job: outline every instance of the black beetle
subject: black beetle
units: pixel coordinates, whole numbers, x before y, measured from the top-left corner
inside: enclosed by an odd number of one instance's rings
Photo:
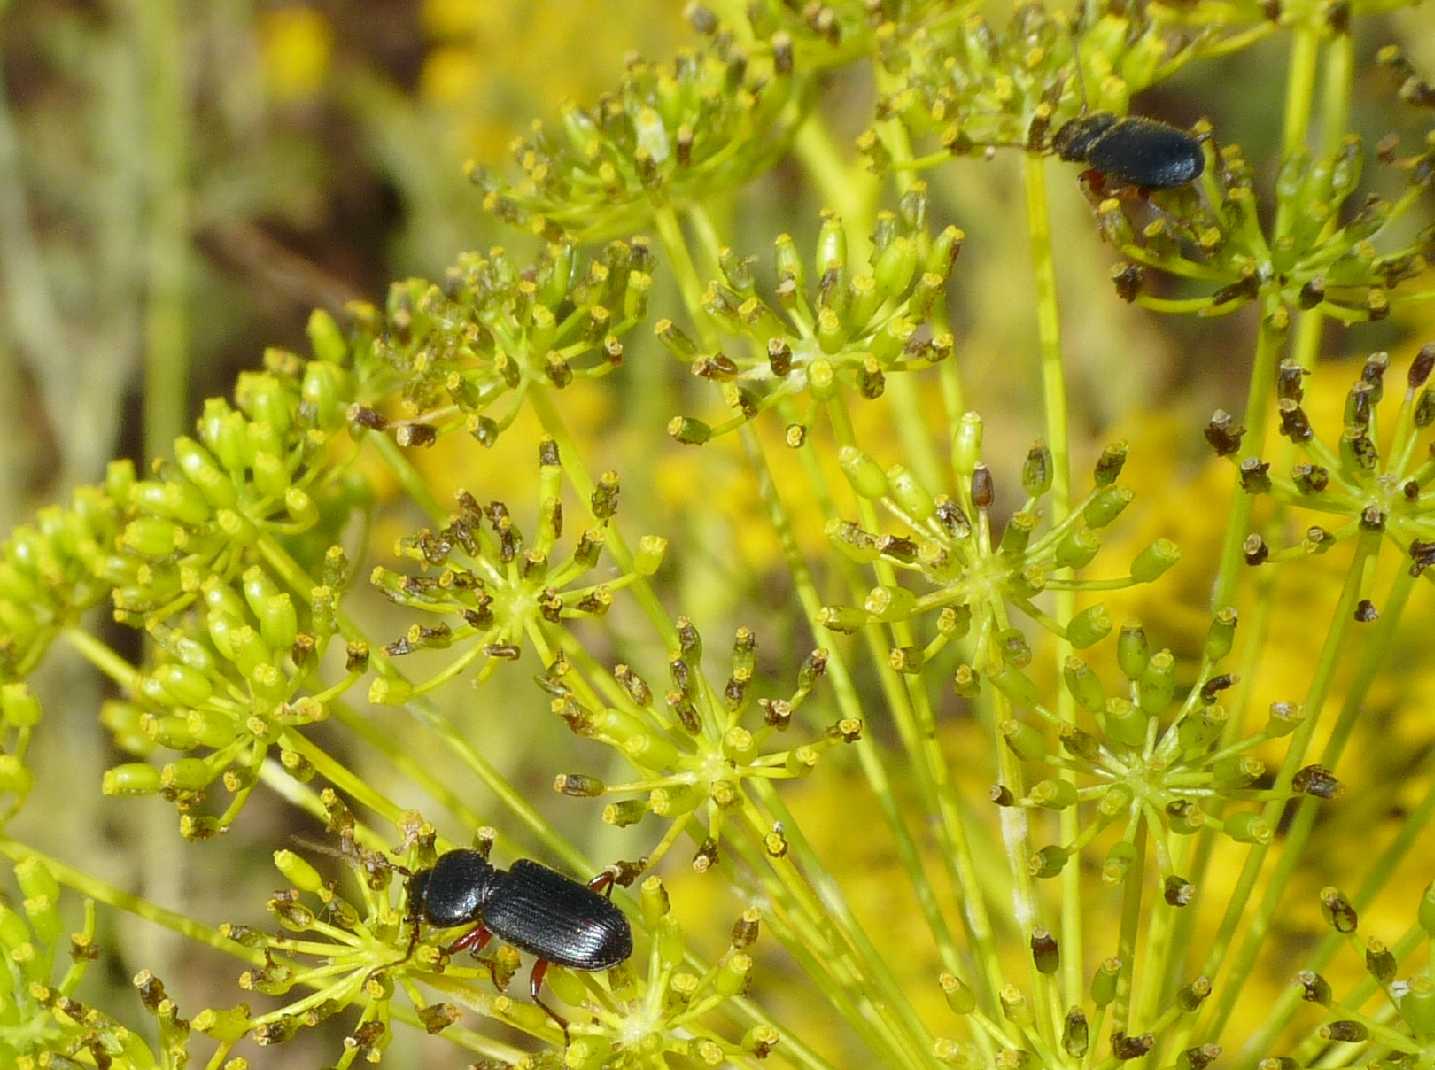
[[[1075,117],[1062,125],[1052,139],[1051,147],[1062,160],[1087,163],[1092,170],[1118,179],[1124,184],[1149,189],[1167,189],[1187,184],[1203,174],[1205,162],[1200,140],[1190,133],[1154,119],[1137,116],[1119,117],[1107,111]]]
[[[530,974],[530,996],[568,1036],[567,1022],[542,1000],[539,993],[549,964],[585,971],[603,971],[630,958],[633,948],[630,922],[606,895],[618,877],[617,867],[606,871],[585,885],[529,859],[519,859],[507,870],[497,869],[479,849],[457,849],[442,853],[432,868],[415,872],[409,877],[407,901],[412,930],[409,955],[418,941],[419,922],[442,928],[471,924],[473,928],[448,947],[449,954],[464,950],[481,951],[494,936],[537,957]]]

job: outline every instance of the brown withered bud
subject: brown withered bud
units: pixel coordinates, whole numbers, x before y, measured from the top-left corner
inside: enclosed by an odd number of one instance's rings
[[[1141,1058],[1150,1052],[1155,1045],[1155,1037],[1149,1033],[1133,1036],[1118,1030],[1111,1035],[1112,1053],[1116,1059],[1123,1061]]]
[[[1302,401],[1304,393],[1304,379],[1310,372],[1292,359],[1282,360],[1277,371],[1276,389],[1278,401]]]
[[[1009,807],[1015,804],[1015,798],[1012,792],[1005,785],[999,784],[995,784],[989,790],[989,798],[995,804],[1002,807]]]
[[[754,908],[749,908],[741,914],[733,926],[731,937],[731,946],[736,949],[741,950],[752,945],[758,937],[759,932],[760,912]]]
[[[360,428],[367,430],[383,431],[387,425],[387,421],[383,415],[376,410],[355,403],[349,409],[347,415],[350,422]]]
[[[696,873],[706,873],[718,860],[719,854],[717,841],[711,838],[705,838],[692,860],[692,867]]]
[[[994,505],[995,497],[994,483],[989,470],[985,464],[977,463],[973,470],[971,484],[971,491],[973,503],[979,508],[986,509]]]
[[[1239,476],[1242,489],[1246,492],[1252,494],[1268,493],[1273,488],[1269,476],[1269,462],[1262,461],[1258,458],[1246,458],[1239,463]]]
[[[1165,878],[1163,885],[1163,896],[1167,904],[1174,907],[1183,907],[1188,906],[1195,894],[1195,885],[1184,878],[1176,875],[1172,875]]]
[[[1378,610],[1373,602],[1369,599],[1360,599],[1352,615],[1357,623],[1372,623],[1380,617]]]
[[[1218,456],[1230,456],[1238,452],[1245,432],[1244,426],[1236,423],[1234,417],[1226,411],[1219,409],[1214,413],[1205,430],[1206,439]]]
[[[1317,971],[1303,970],[1296,975],[1297,984],[1301,987],[1301,998],[1306,1001],[1324,1006],[1330,1005],[1333,996],[1330,984]]]
[[[1384,942],[1372,938],[1366,945],[1366,969],[1381,985],[1389,985],[1395,978],[1398,968],[1398,963],[1394,954]]]
[[[1222,1050],[1219,1045],[1210,1043],[1184,1050],[1177,1058],[1177,1070],[1203,1070],[1219,1056]]]
[[[1292,780],[1292,789],[1299,793],[1326,799],[1332,798],[1339,792],[1340,783],[1330,770],[1319,764],[1310,764],[1297,771]]]
[[[1417,577],[1427,568],[1435,564],[1435,540],[1428,540],[1413,539],[1409,549],[1412,561],[1410,568],[1410,574]]]
[[[1304,283],[1298,295],[1298,302],[1300,309],[1309,310],[1317,307],[1324,301],[1326,293],[1326,283],[1323,276],[1317,276]]]
[[[1294,443],[1307,442],[1313,435],[1313,431],[1307,415],[1301,406],[1293,400],[1286,400],[1279,403],[1280,433]]]
[[[1372,505],[1363,510],[1360,519],[1360,525],[1363,530],[1373,532],[1383,531],[1385,527],[1386,515],[1379,507]]]
[[[402,447],[425,447],[430,446],[436,442],[438,437],[437,429],[431,425],[420,422],[408,422],[399,425],[395,431],[395,441]]]
[[[1294,466],[1291,473],[1292,479],[1299,490],[1305,494],[1318,494],[1324,491],[1329,485],[1329,471],[1321,466],[1307,463],[1302,463]]]
[[[1034,963],[1039,973],[1049,975],[1055,973],[1059,966],[1059,945],[1055,937],[1046,929],[1038,928],[1031,934],[1030,943]]]
[[[1320,897],[1322,913],[1328,924],[1338,932],[1345,934],[1355,932],[1358,927],[1358,916],[1353,906],[1340,890],[1332,886],[1322,889]]]
[[[1435,342],[1424,346],[1418,351],[1409,369],[1407,377],[1408,386],[1413,390],[1422,387],[1435,369]]]
[[[1213,677],[1203,684],[1200,690],[1200,697],[1207,706],[1214,703],[1220,692],[1229,688],[1236,682],[1236,677],[1232,674],[1224,673]]]
[[[1251,533],[1243,540],[1242,549],[1244,559],[1248,565],[1255,566],[1263,564],[1269,558],[1269,548],[1263,537],[1257,533]]]
[[[1119,298],[1128,303],[1134,302],[1143,290],[1145,281],[1145,269],[1138,264],[1128,263],[1114,266],[1111,272],[1111,277]]]

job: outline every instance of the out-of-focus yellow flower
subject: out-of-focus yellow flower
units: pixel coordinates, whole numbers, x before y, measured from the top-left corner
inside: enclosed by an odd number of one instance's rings
[[[424,98],[442,105],[459,103],[475,92],[483,76],[483,70],[476,52],[466,47],[444,45],[433,48],[425,61],[421,72],[420,91]]]
[[[273,98],[282,102],[299,100],[313,95],[322,85],[328,72],[333,43],[333,29],[321,13],[311,8],[296,6],[265,12],[259,16],[259,30],[265,81]]]

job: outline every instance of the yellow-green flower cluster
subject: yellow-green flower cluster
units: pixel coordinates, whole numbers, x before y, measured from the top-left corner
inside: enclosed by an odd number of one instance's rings
[[[203,839],[225,830],[235,820],[259,779],[260,767],[273,746],[279,747],[284,766],[305,779],[313,772],[292,746],[298,743],[296,729],[328,718],[328,702],[342,694],[367,668],[367,650],[361,643],[349,646],[347,673],[337,684],[316,693],[307,693],[335,631],[338,597],[350,570],[337,547],[327,557],[324,579],[299,605],[262,566],[250,566],[235,585],[211,575],[201,584],[199,606],[166,624],[154,623],[147,629],[155,653],[127,700],[106,702],[100,717],[121,748],[148,758],[163,749],[183,755],[158,765],[148,761],[122,763],[106,771],[102,789],[109,795],[161,794],[181,812],[180,831],[188,839]],[[232,799],[218,816],[201,812],[210,790],[218,782]]]
[[[926,231],[926,190],[919,184],[902,197],[898,212],[880,212],[868,257],[852,257],[841,221],[831,213],[823,219],[809,269],[789,235],[778,237],[775,251],[776,289],[760,295],[754,261],[724,249],[721,258],[723,277],[708,286],[702,304],[711,321],[734,339],[734,346],[707,352],[670,320],[658,321],[655,332],[671,353],[688,364],[693,374],[720,385],[730,416],[714,425],[692,417],[674,418],[668,432],[681,443],[697,444],[734,429],[769,408],[785,408],[797,419],[789,428],[789,444],[801,445],[816,404],[831,400],[847,388],[871,400],[883,395],[887,376],[929,367],[951,356],[954,339],[944,327],[944,291],[965,236],[953,226],[934,237]],[[788,403],[805,402],[803,411],[792,411]]]
[[[920,148],[935,140],[939,147],[913,160],[895,155],[890,142],[875,130],[863,136],[861,146],[879,171],[894,163],[902,167],[935,167],[950,157],[1001,145],[1022,146],[1033,152],[1049,151],[1051,137],[1065,122],[1088,110],[1126,114],[1132,96],[1172,76],[1192,59],[1240,48],[1251,36],[1211,34],[1192,37],[1150,7],[1128,7],[1104,13],[1087,28],[1073,27],[1070,16],[1038,4],[1019,5],[1002,28],[993,28],[981,14],[934,21],[907,34],[890,27],[879,35],[879,59],[888,80],[876,106],[878,120],[897,119]]]
[[[860,606],[831,605],[822,609],[821,622],[832,631],[851,632],[870,625],[934,619],[934,634],[922,645],[893,650],[894,668],[916,674],[950,642],[972,633],[973,667],[963,666],[957,688],[974,694],[980,673],[998,673],[1030,663],[1032,651],[1021,631],[1009,625],[1009,609],[1018,612],[1082,650],[1108,635],[1112,624],[1100,603],[1059,622],[1036,605],[1039,594],[1057,590],[1113,590],[1154,581],[1179,561],[1179,548],[1162,538],[1137,554],[1126,576],[1099,580],[1074,579],[1061,570],[1083,570],[1101,551],[1101,533],[1130,503],[1134,494],[1117,482],[1126,458],[1124,443],[1107,449],[1096,464],[1093,490],[1074,504],[1067,516],[1041,530],[1054,472],[1051,452],[1040,442],[1029,451],[1021,476],[1026,502],[1011,515],[999,536],[991,528],[997,490],[991,472],[981,461],[982,422],[975,412],[964,415],[952,441],[952,493],[935,493],[903,465],[885,467],[853,445],[841,448],[839,462],[856,495],[882,508],[899,528],[891,533],[870,530],[855,522],[835,517],[826,527],[832,545],[858,564],[883,562],[927,588],[923,594],[899,582],[875,586]]]
[[[950,0],[823,0],[799,4],[783,0],[757,0],[743,4],[730,0],[689,3],[686,13],[691,25],[702,34],[716,36],[735,33],[747,48],[760,50],[780,34],[790,41],[800,71],[813,71],[837,67],[873,53],[878,33],[904,32],[927,16],[941,17],[961,8]]]
[[[18,525],[0,546],[0,680],[23,679],[37,666],[57,635],[87,610],[107,597],[114,584],[130,575],[130,564],[114,549],[121,522],[121,505],[134,478],[132,465],[116,461],[109,466],[106,484],[77,487],[69,507],[50,506],[40,509],[32,523]]]
[[[654,260],[645,240],[636,237],[630,242],[611,241],[598,256],[585,260],[571,242],[549,243],[535,264],[522,268],[502,248],[464,255],[440,284],[414,278],[390,288],[384,312],[369,328],[375,363],[388,369],[408,416],[392,429],[401,446],[427,446],[445,431],[465,430],[487,446],[515,419],[530,388],[564,388],[576,378],[605,376],[623,362],[622,338],[645,314]],[[358,407],[349,414],[359,425],[377,430],[388,426],[384,414]],[[496,400],[510,398],[506,413],[490,411]]]
[[[1307,527],[1299,543],[1273,550],[1259,533],[1248,535],[1243,548],[1248,564],[1295,560],[1326,552],[1340,542],[1362,537],[1393,543],[1410,561],[1412,575],[1422,574],[1435,560],[1435,457],[1420,445],[1430,439],[1429,429],[1435,422],[1435,390],[1426,384],[1435,366],[1435,343],[1420,349],[1409,366],[1388,441],[1380,426],[1380,410],[1387,386],[1388,353],[1371,354],[1347,394],[1341,427],[1321,438],[1302,405],[1304,371],[1291,361],[1279,368],[1277,391],[1281,433],[1296,447],[1298,459],[1286,473],[1272,473],[1270,462],[1255,456],[1238,462],[1240,486],[1249,494],[1268,494],[1283,505],[1324,514],[1330,520]],[[1207,437],[1218,453],[1235,458],[1243,433],[1226,413],[1218,412],[1208,426]],[[1373,620],[1372,607],[1362,600],[1362,611]]]
[[[1264,224],[1252,173],[1238,146],[1209,147],[1206,174],[1194,185],[1163,191],[1153,198],[1162,210],[1154,215],[1129,199],[1107,198],[1096,208],[1102,234],[1129,262],[1113,269],[1112,276],[1119,296],[1156,311],[1203,316],[1225,315],[1255,301],[1268,324],[1284,329],[1294,312],[1315,310],[1347,324],[1387,317],[1397,287],[1426,273],[1435,252],[1435,227],[1411,233],[1404,218],[1420,201],[1435,178],[1435,139],[1417,156],[1388,162],[1404,188],[1393,201],[1372,194],[1352,212],[1344,207],[1361,182],[1367,154],[1358,137],[1350,135],[1334,153],[1316,158],[1303,150],[1286,158],[1275,181],[1274,231]],[[1170,297],[1146,292],[1153,270],[1207,292],[1196,297]]]
[[[619,87],[589,109],[570,104],[552,126],[539,125],[514,144],[514,155],[525,176],[517,184],[507,186],[478,168],[471,173],[486,193],[486,205],[502,218],[551,234],[565,234],[587,243],[645,227],[656,208],[681,205],[718,192],[730,193],[777,160],[805,114],[804,80],[796,77],[791,39],[779,32],[762,51],[749,52],[726,37],[717,38],[708,51],[682,51],[668,68],[634,60]]]
[[[948,1006],[973,1032],[980,1031],[996,1052],[990,1065],[1009,1070],[1036,1065],[1051,1070],[1071,1070],[1092,1065],[1111,1067],[1149,1055],[1165,1032],[1191,1023],[1213,987],[1203,975],[1179,987],[1158,1010],[1149,1028],[1134,1035],[1113,1027],[1109,1036],[1109,1054],[1104,1054],[1095,1047],[1112,1011],[1126,966],[1120,958],[1103,959],[1091,978],[1085,1005],[1074,1005],[1057,1021],[1051,1041],[1043,1039],[1045,1023],[1037,1023],[1043,1004],[1014,983],[1005,985],[998,994],[1000,1014],[993,1017],[978,1007],[975,993],[956,975],[944,972],[938,979]],[[1028,945],[1035,972],[1045,980],[1058,973],[1061,963],[1059,942],[1048,930],[1038,928],[1030,934]],[[943,1037],[935,1041],[935,1053],[943,1065],[965,1068],[984,1065],[977,1045]],[[1216,1045],[1203,1045],[1182,1051],[1175,1065],[1183,1070],[1203,1070],[1221,1051]]]
[[[10,1067],[89,1066],[121,1066],[144,1070],[178,1070],[188,1063],[189,1023],[178,1016],[176,1005],[167,997],[163,985],[147,970],[133,979],[145,1009],[154,1016],[158,1029],[158,1049],[151,1048],[142,1036],[100,1010],[80,1002],[75,996],[100,951],[95,941],[95,904],[86,901],[83,930],[69,935],[68,964],[59,982],[54,981],[63,933],[57,880],[44,863],[30,857],[14,865],[14,874],[19,893],[19,910],[0,902],[0,948],[5,964],[0,970],[0,1062]]]
[[[495,942],[477,962],[446,950],[460,930],[423,930],[408,896],[412,882],[394,876],[419,873],[437,858],[434,829],[415,817],[406,824],[402,866],[384,852],[361,847],[353,817],[331,792],[324,793],[331,824],[355,881],[356,894],[345,894],[301,856],[285,849],[275,853],[275,864],[292,887],[276,893],[267,906],[283,931],[271,935],[241,926],[224,926],[224,935],[264,954],[265,964],[242,975],[240,985],[256,994],[288,1000],[276,1009],[253,1015],[247,1006],[199,1015],[193,1026],[221,1041],[223,1055],[246,1035],[263,1046],[279,1044],[337,1014],[359,1009],[338,1066],[348,1066],[359,1056],[378,1062],[390,1042],[393,1018],[414,1020],[431,1034],[440,1035],[468,1011],[532,1037],[548,1046],[530,1055],[504,1045],[492,1045],[504,1065],[591,1070],[649,1067],[676,1055],[699,1066],[748,1065],[778,1044],[776,1031],[758,1025],[733,1041],[703,1021],[747,988],[753,962],[748,950],[758,935],[757,912],[746,912],[734,927],[730,948],[711,966],[696,970],[662,881],[654,875],[641,882],[635,914],[651,936],[647,952],[610,969],[601,980],[553,966],[547,971],[545,995],[567,1007],[568,1034],[537,1004],[504,993],[519,966],[518,950]],[[491,829],[477,843],[485,853],[491,844]],[[396,996],[410,1007],[394,1006]]]
[[[1323,1051],[1339,1053],[1344,1061],[1359,1061],[1359,1065],[1387,1068],[1421,1066],[1435,1060],[1435,980],[1430,949],[1435,945],[1435,884],[1426,888],[1418,904],[1416,923],[1393,946],[1361,932],[1356,909],[1336,887],[1325,888],[1321,894],[1321,910],[1326,922],[1363,961],[1366,976],[1338,999],[1329,981],[1318,970],[1306,969],[1296,974],[1295,983],[1301,999],[1319,1009],[1324,1021],[1300,1045],[1294,1055],[1303,1065]],[[1407,957],[1423,944],[1426,948],[1426,963],[1422,969],[1409,969]],[[1288,1059],[1266,1059],[1261,1065],[1283,1063]],[[1380,1003],[1373,1009],[1366,1006],[1377,998]],[[1401,977],[1403,964],[1410,972]]]
[[[426,529],[400,540],[395,552],[420,568],[416,575],[376,566],[370,581],[394,603],[428,614],[433,624],[416,623],[384,650],[395,657],[423,649],[463,648],[436,677],[415,686],[387,674],[376,681],[369,696],[375,702],[398,702],[463,674],[477,659],[484,659],[477,679],[484,680],[501,662],[516,660],[541,625],[605,616],[616,592],[659,569],[666,550],[666,540],[650,535],[641,540],[630,572],[586,584],[578,582],[595,570],[605,545],[607,528],[618,509],[620,485],[616,472],[602,475],[587,506],[596,523],[579,533],[569,554],[555,554],[564,530],[559,446],[550,438],[539,443],[538,521],[531,545],[526,541],[506,504],[497,500],[483,506],[468,492],[459,493],[457,513],[439,530]]]
[[[736,631],[729,677],[719,688],[702,673],[702,640],[690,620],[678,619],[679,646],[668,666],[670,685],[659,703],[647,681],[628,665],[616,665],[606,696],[612,704],[599,708],[575,692],[566,660],[554,663],[543,683],[553,695],[552,708],[577,735],[598,741],[620,752],[637,773],[636,779],[615,785],[579,772],[557,776],[555,790],[577,797],[617,796],[603,811],[604,821],[619,826],[633,825],[651,814],[667,825],[659,843],[643,861],[652,867],[687,829],[700,844],[692,864],[703,873],[718,860],[723,826],[730,819],[752,831],[755,811],[751,795],[753,784],[805,776],[812,771],[824,750],[836,743],[859,740],[864,725],[859,720],[843,718],[829,726],[820,738],[795,745],[784,740],[792,722],[826,669],[827,652],[815,649],[804,660],[794,689],[781,697],[757,697],[753,687],[757,638],[746,626]],[[762,829],[762,845],[771,857],[780,858],[788,852],[781,830]],[[742,723],[755,706],[762,713],[762,724],[751,729]]]
[[[1288,791],[1269,786],[1265,765],[1252,751],[1299,729],[1307,716],[1298,703],[1273,703],[1263,727],[1237,740],[1229,739],[1228,712],[1218,699],[1236,680],[1217,669],[1232,647],[1236,626],[1236,611],[1224,608],[1215,614],[1206,638],[1199,676],[1184,692],[1178,687],[1176,660],[1169,650],[1152,651],[1143,627],[1134,623],[1122,627],[1115,646],[1121,686],[1110,689],[1085,659],[1071,655],[1063,666],[1063,683],[1079,710],[1077,723],[1066,722],[1042,698],[1036,684],[1012,664],[992,681],[1017,708],[1037,715],[1037,723],[1013,717],[999,726],[1004,743],[1023,761],[1048,773],[1019,796],[1000,784],[991,792],[998,806],[1041,812],[1088,806],[1093,812],[1074,841],[1046,846],[1031,855],[1032,876],[1054,878],[1108,827],[1120,826],[1122,835],[1106,853],[1102,869],[1104,879],[1115,884],[1140,871],[1147,842],[1154,852],[1166,902],[1183,908],[1197,892],[1172,861],[1185,856],[1179,840],[1209,828],[1239,843],[1270,843],[1274,832],[1261,808],[1231,809],[1230,803],[1268,803],[1298,795],[1331,798],[1340,788],[1330,771],[1314,763],[1294,772]]]
[[[176,438],[171,459],[156,462],[150,480],[111,479],[112,493],[125,508],[125,520],[113,547],[119,556],[112,564],[116,619],[137,623],[161,621],[200,600],[206,580],[232,581],[276,546],[289,547],[306,560],[323,554],[356,502],[334,453],[353,395],[353,376],[348,367],[348,345],[329,315],[315,312],[309,327],[316,358],[308,360],[278,349],[265,352],[265,371],[240,374],[233,405],[220,397],[207,400],[197,424],[197,436]]]

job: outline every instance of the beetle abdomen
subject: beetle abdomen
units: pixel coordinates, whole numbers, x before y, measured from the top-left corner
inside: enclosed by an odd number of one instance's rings
[[[580,883],[530,860],[520,859],[499,876],[499,883],[483,909],[483,924],[500,939],[551,963],[575,969],[593,971],[611,968],[632,955],[632,932],[626,917],[610,900]]]
[[[1203,173],[1205,161],[1200,142],[1190,133],[1158,121],[1137,116],[1125,118],[1107,128],[1086,147],[1086,162],[1094,169],[1128,184],[1153,189],[1173,188],[1191,182]]]

